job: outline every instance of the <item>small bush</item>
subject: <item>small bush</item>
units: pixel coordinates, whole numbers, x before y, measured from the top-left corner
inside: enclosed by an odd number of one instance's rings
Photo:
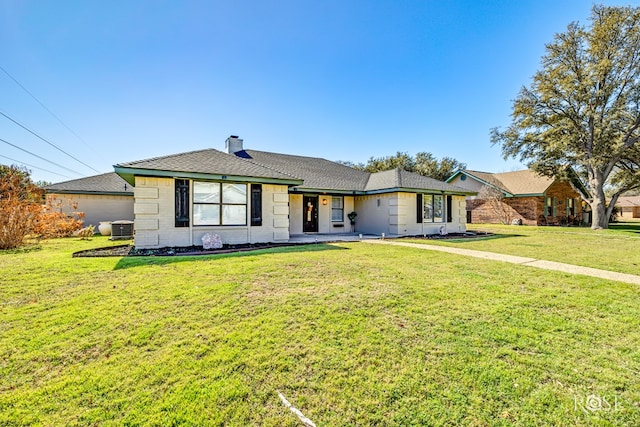
[[[41,238],[63,237],[70,236],[82,228],[84,213],[77,211],[77,203],[70,200],[66,201],[73,212],[69,213],[62,212],[66,207],[64,202],[53,197],[48,198],[44,206],[44,190],[33,183],[28,170],[15,166],[0,165],[0,250],[15,249],[24,245],[25,238],[31,235]]]
[[[30,178],[29,173],[26,169],[15,166],[0,165],[0,249],[14,249],[23,245],[25,237],[33,233],[42,212],[42,203],[44,191],[33,183]]]
[[[43,238],[69,237],[82,228],[84,215],[82,212],[77,212],[77,202],[70,200],[65,201],[59,200],[55,196],[47,197],[47,201],[39,218],[34,233]],[[66,204],[74,212],[68,213],[63,212]]]

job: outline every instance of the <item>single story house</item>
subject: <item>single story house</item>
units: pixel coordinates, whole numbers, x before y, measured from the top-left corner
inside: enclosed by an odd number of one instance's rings
[[[510,223],[515,220],[527,225],[578,224],[586,220],[587,216],[583,216],[584,210],[581,195],[588,194],[583,184],[578,180],[565,181],[549,178],[528,169],[518,171],[499,173],[492,173],[469,170],[458,170],[446,182],[479,194],[467,197],[467,223]],[[481,197],[486,194],[493,194],[499,195],[490,199]],[[485,194],[482,189],[490,189]]]
[[[619,211],[619,217],[623,219],[640,218],[640,196],[620,196],[617,201],[616,206]]]
[[[399,169],[376,173],[368,173],[325,159],[243,149],[243,139],[232,136],[226,140],[226,152],[210,149],[182,153],[115,165],[115,172],[134,187],[135,245],[141,248],[200,245],[203,235],[212,232],[220,235],[224,243],[287,242],[291,235],[321,233],[343,233],[353,231],[348,213],[357,212],[353,232],[391,236],[436,234],[445,229],[449,232],[462,232],[466,231],[465,214],[465,197],[475,192]]]
[[[52,184],[45,187],[45,192],[48,203],[66,213],[70,213],[75,210],[84,213],[83,226],[94,225],[97,229],[99,222],[107,221],[128,220],[134,220],[134,190],[132,185],[128,183],[114,172]],[[76,208],[72,207],[77,204]]]

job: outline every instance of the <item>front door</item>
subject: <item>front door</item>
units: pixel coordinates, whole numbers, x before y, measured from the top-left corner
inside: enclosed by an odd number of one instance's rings
[[[318,196],[303,196],[303,232],[318,232]]]

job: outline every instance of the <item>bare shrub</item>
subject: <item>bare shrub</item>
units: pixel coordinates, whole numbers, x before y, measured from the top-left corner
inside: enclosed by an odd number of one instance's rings
[[[49,196],[47,201],[39,218],[34,233],[43,238],[69,237],[82,228],[84,215],[84,212],[77,212],[78,203],[70,199],[64,200],[60,200],[53,196]],[[65,206],[67,205],[74,211],[70,213],[65,213]]]
[[[513,210],[508,204],[504,202],[504,193],[493,186],[485,185],[478,194],[478,198],[484,201],[502,224],[511,224],[513,217]]]
[[[14,166],[0,165],[0,249],[14,249],[23,245],[26,236],[33,233],[43,209],[41,205],[43,198],[44,191],[31,181],[28,170]]]

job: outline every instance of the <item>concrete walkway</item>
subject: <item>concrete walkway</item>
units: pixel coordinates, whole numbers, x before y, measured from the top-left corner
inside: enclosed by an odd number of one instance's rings
[[[549,270],[559,271],[572,274],[579,274],[604,279],[634,284],[640,285],[640,276],[636,275],[603,270],[575,265],[524,257],[451,247],[416,243],[403,242],[391,240],[362,240],[366,243],[402,246],[448,253],[516,264]]]

